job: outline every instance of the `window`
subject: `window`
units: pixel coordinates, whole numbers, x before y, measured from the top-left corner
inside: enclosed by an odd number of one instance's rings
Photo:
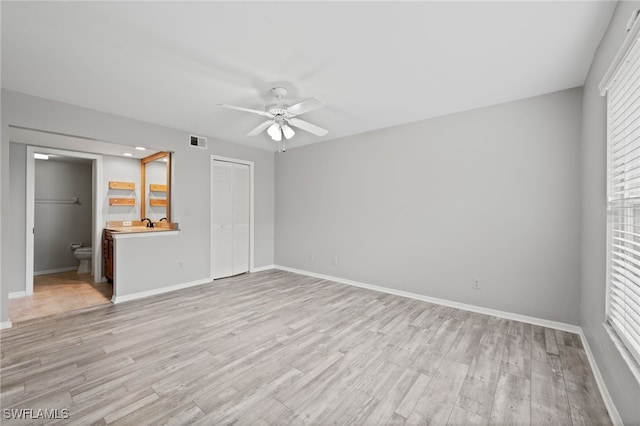
[[[608,211],[607,298],[607,320],[634,359],[640,364],[640,40],[634,34],[606,87],[607,94],[608,146],[608,174],[607,181]]]

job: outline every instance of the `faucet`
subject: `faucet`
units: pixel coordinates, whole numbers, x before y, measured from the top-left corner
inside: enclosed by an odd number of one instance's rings
[[[168,218],[164,217],[160,219],[159,222],[164,221],[162,220],[167,221],[167,219]]]
[[[141,222],[148,221],[147,225],[146,226],[146,227],[151,228],[155,227],[154,226],[153,222],[148,218],[143,218],[142,217]]]

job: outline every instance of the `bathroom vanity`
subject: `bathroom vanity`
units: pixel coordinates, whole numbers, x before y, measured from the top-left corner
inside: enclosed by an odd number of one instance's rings
[[[148,226],[148,222],[144,221],[113,221],[107,223],[103,233],[103,259],[104,275],[109,281],[113,282],[114,278],[115,252],[115,240],[125,237],[128,238],[145,237],[154,234],[164,233],[175,234],[179,231],[177,223],[169,223],[165,221],[150,222],[153,226]]]
[[[165,291],[175,282],[188,281],[189,271],[183,266],[190,260],[181,258],[181,246],[185,242],[177,223],[171,223],[172,213],[171,199],[172,161],[171,152],[161,151],[140,160],[140,181],[131,182],[131,174],[122,174],[122,180],[109,182],[110,195],[109,202],[114,218],[131,217],[130,220],[108,221],[103,231],[102,244],[102,256],[104,268],[104,276],[113,283],[113,293],[112,302],[116,303]]]

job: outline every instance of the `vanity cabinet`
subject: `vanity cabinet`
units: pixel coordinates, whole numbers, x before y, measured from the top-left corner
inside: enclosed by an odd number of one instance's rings
[[[103,264],[105,278],[106,277],[109,281],[113,281],[113,237],[112,232],[108,230],[104,230],[103,239],[103,254],[104,266]]]

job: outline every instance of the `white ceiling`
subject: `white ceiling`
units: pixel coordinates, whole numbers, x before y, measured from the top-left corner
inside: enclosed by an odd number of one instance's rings
[[[316,137],[298,129],[288,148],[583,85],[595,51],[616,6],[612,1],[481,2],[134,2],[2,2],[2,87],[267,150],[277,148],[265,133],[251,138],[244,135],[263,121],[264,117],[220,108],[216,104],[225,103],[260,109],[270,100],[269,89],[277,85],[289,88],[289,105],[314,96],[328,106],[301,117],[330,131],[326,137]]]

